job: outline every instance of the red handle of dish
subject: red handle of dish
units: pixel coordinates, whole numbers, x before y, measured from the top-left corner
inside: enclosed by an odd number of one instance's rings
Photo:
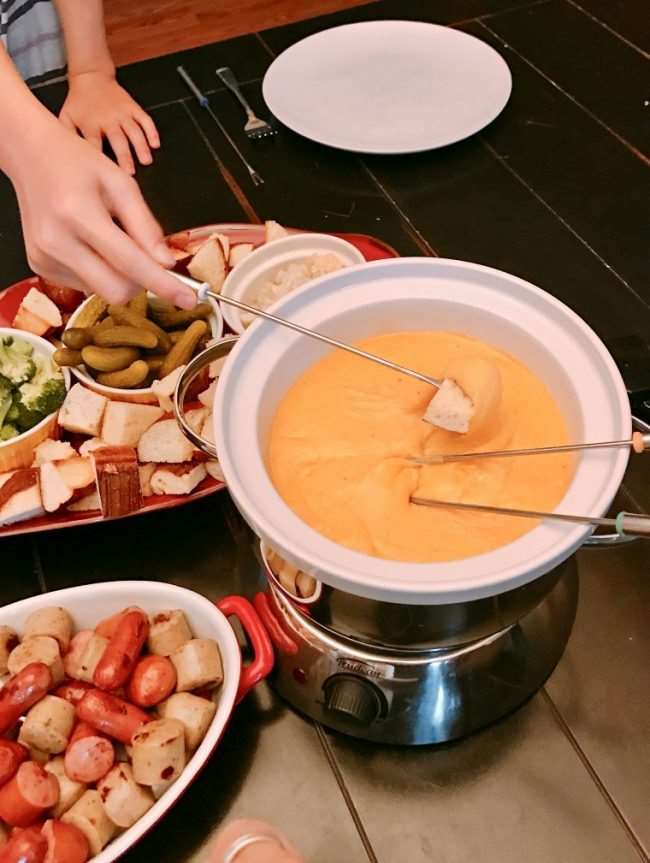
[[[271,672],[274,664],[274,653],[272,644],[262,621],[249,601],[240,596],[227,596],[215,604],[224,615],[237,617],[253,649],[253,660],[247,665],[242,665],[238,690],[236,700],[237,704],[249,693],[251,689]]]
[[[265,593],[257,593],[253,600],[255,608],[271,639],[277,650],[288,655],[295,655],[298,651],[298,647],[296,643],[282,628],[280,624],[271,610],[268,598]]]

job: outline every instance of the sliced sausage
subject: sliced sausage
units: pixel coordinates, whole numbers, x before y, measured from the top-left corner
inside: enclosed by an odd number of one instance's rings
[[[25,667],[13,677],[6,684],[0,691],[0,735],[4,734],[11,729],[21,716],[47,694],[53,683],[53,678],[50,669],[44,663],[31,663]]]
[[[162,611],[151,617],[149,634],[147,645],[150,653],[164,656],[168,656],[192,638],[192,634],[186,618],[184,612],[180,610]]]
[[[95,631],[98,635],[110,640],[114,636],[119,625],[124,617],[131,611],[143,611],[136,606],[131,606],[103,620],[95,627]]]
[[[158,704],[166,698],[174,691],[177,677],[174,665],[167,657],[159,656],[148,656],[139,660],[133,672],[127,688],[127,695],[130,701],[142,707],[151,707]]]
[[[75,717],[75,707],[64,699],[53,695],[46,695],[43,699],[31,708],[27,714],[20,731],[20,739],[29,747],[51,754],[59,754],[65,750],[74,725]]]
[[[48,636],[35,636],[24,641],[13,650],[9,657],[8,663],[9,671],[13,674],[17,674],[29,664],[36,662],[45,664],[50,670],[55,685],[64,680],[64,669],[58,643],[55,639]]]
[[[58,819],[79,800],[86,790],[86,784],[69,779],[65,771],[64,760],[64,756],[57,756],[49,761],[45,766],[45,770],[55,776],[59,785],[59,800],[50,813],[53,818]]]
[[[99,782],[97,787],[104,810],[110,819],[120,827],[127,828],[131,826],[154,805],[155,799],[150,789],[143,787],[135,782],[131,765],[122,763],[117,765]]]
[[[56,689],[53,694],[64,699],[75,706],[79,703],[87,691],[93,688],[91,684],[78,680],[73,680],[63,684]]]
[[[28,829],[22,830],[10,838],[7,844],[0,849],[0,863],[44,863],[48,845],[47,840],[39,830],[33,827]]]
[[[193,690],[209,685],[214,686],[221,684],[223,680],[223,670],[219,648],[216,641],[212,639],[197,638],[189,641],[175,651],[170,657],[176,669],[177,675],[177,691],[181,692]]]
[[[149,626],[147,617],[141,610],[137,609],[126,613],[119,622],[94,672],[93,681],[98,688],[111,691],[121,687],[131,675],[147,637]]]
[[[5,740],[0,740],[0,787],[10,780],[16,773],[20,764],[27,760],[29,753],[26,747],[19,743]]]
[[[86,863],[90,853],[89,845],[85,835],[74,825],[55,820],[47,820],[41,832],[47,841],[47,852],[44,863]]]
[[[58,607],[46,607],[37,610],[30,614],[25,621],[23,639],[39,636],[48,636],[57,640],[62,654],[66,651],[71,640],[73,623],[70,615],[65,608]]]
[[[186,748],[190,751],[195,750],[203,739],[215,715],[217,708],[213,702],[188,692],[174,693],[158,707],[158,713],[163,718],[176,719],[182,722],[185,730]]]
[[[79,829],[87,839],[92,856],[99,854],[102,849],[113,837],[117,831],[117,827],[107,816],[102,806],[98,791],[89,789],[70,810],[64,814],[61,820],[67,824],[71,824]]]
[[[141,785],[153,786],[165,781],[169,781],[179,777],[185,765],[185,734],[183,724],[176,719],[161,719],[150,723],[135,734],[133,738],[132,767],[135,781]]]
[[[66,750],[64,758],[64,765],[67,776],[74,781],[88,784],[93,783],[105,776],[112,767],[115,760],[115,752],[112,743],[92,726],[84,722],[80,722],[75,729]]]
[[[11,826],[26,827],[34,823],[48,809],[56,805],[59,798],[59,788],[57,780],[52,774],[48,773],[39,765],[32,761],[22,763],[13,778],[0,789],[0,818]]]
[[[11,653],[20,642],[17,633],[10,627],[2,625],[0,628],[0,674],[6,674],[8,671],[8,660]]]
[[[87,692],[76,708],[77,717],[112,738],[126,744],[130,743],[134,733],[144,724],[151,721],[151,717],[139,708],[101,690],[94,689]]]

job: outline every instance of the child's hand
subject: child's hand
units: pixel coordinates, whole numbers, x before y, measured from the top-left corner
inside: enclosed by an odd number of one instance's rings
[[[90,143],[98,149],[102,148],[102,137],[107,138],[121,168],[131,175],[136,173],[131,148],[132,146],[141,164],[147,165],[152,163],[151,148],[155,149],[160,146],[159,135],[152,119],[117,82],[113,75],[99,72],[88,72],[69,76],[69,93],[59,115],[60,122],[73,131],[77,131]]]

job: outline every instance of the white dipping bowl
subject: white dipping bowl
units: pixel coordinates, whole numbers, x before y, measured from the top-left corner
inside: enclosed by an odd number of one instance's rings
[[[58,411],[51,414],[29,430],[5,442],[0,442],[0,473],[27,467],[32,464],[34,451],[41,442],[55,435],[57,424]],[[10,328],[0,327],[0,339],[8,336],[25,341],[32,345],[35,353],[51,358],[56,349],[52,344],[43,338],[26,331]],[[68,369],[62,369],[66,390],[70,388],[71,377]]]
[[[70,367],[71,372],[84,386],[93,391],[100,394],[113,401],[119,401],[133,403],[158,405],[158,398],[150,387],[134,389],[124,389],[102,385],[88,374],[84,365]],[[218,303],[208,298],[207,302],[212,306],[212,313],[208,320],[212,338],[217,339],[222,336],[224,326],[223,317]],[[88,297],[75,311],[71,316],[67,324],[66,329],[74,328],[80,313],[92,298]],[[151,298],[156,296],[152,293],[148,293]]]
[[[275,277],[278,272],[293,263],[299,263],[315,255],[333,254],[340,258],[345,268],[364,263],[365,259],[361,252],[353,245],[347,241],[327,234],[308,233],[292,235],[270,242],[256,249],[230,272],[223,285],[221,294],[250,304],[260,288]],[[224,303],[222,307],[225,321],[234,332],[241,334],[248,327],[242,322],[240,310]]]
[[[547,384],[563,412],[572,441],[588,441],[629,438],[631,434],[630,408],[623,380],[607,349],[588,325],[562,302],[522,279],[484,266],[454,260],[415,258],[375,262],[327,276],[292,294],[272,306],[274,313],[349,343],[383,333],[413,330],[451,330],[474,336],[516,356]],[[214,416],[217,453],[232,498],[256,534],[286,560],[326,584],[360,596],[402,604],[444,604],[490,597],[532,581],[566,560],[593,531],[589,525],[546,521],[511,543],[484,554],[449,562],[405,563],[371,557],[335,543],[307,525],[287,505],[272,484],[264,462],[270,426],[280,401],[295,379],[332,349],[321,343],[263,321],[248,329],[229,356],[217,391]],[[600,517],[606,513],[619,487],[630,455],[627,448],[585,451],[577,461],[574,477],[557,511]]]

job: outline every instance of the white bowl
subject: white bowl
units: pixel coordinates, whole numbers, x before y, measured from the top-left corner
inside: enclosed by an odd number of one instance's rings
[[[298,263],[314,255],[331,253],[340,258],[346,268],[365,262],[364,256],[354,245],[342,239],[326,234],[307,233],[292,235],[260,246],[232,270],[227,277],[222,288],[221,294],[250,303],[255,294],[265,283],[274,278],[278,271],[293,263]],[[240,310],[223,304],[223,313],[225,321],[234,332],[242,334],[247,327],[242,323]]]
[[[187,764],[180,777],[138,821],[112,841],[96,856],[92,858],[92,863],[111,863],[123,854],[153,828],[190,785],[207,761],[218,744],[237,702],[241,673],[241,654],[237,639],[226,617],[212,602],[195,592],[169,584],[145,581],[120,581],[76,587],[40,595],[5,606],[0,613],[0,623],[15,628],[20,635],[25,620],[30,613],[45,606],[52,605],[65,607],[72,616],[77,630],[92,628],[102,619],[131,605],[137,605],[149,614],[169,609],[183,609],[195,636],[215,639],[219,645],[223,664],[224,680],[218,692],[217,712],[202,742]]]
[[[8,441],[0,442],[0,473],[21,468],[28,467],[32,464],[34,450],[42,441],[54,435],[56,428],[56,423],[58,412],[55,412],[27,431]],[[32,345],[35,352],[45,356],[52,357],[56,349],[50,342],[29,332],[11,328],[0,327],[0,339],[7,336],[24,340]],[[69,389],[71,380],[69,371],[65,367],[62,371],[66,388]]]
[[[102,385],[86,373],[85,366],[70,367],[73,375],[87,388],[104,396],[113,401],[119,401],[143,404],[158,404],[158,399],[150,387],[135,389],[123,389]],[[212,338],[220,338],[223,333],[223,317],[218,303],[208,298],[207,302],[211,305],[213,312],[208,321],[211,331]],[[70,329],[75,327],[75,323],[81,311],[92,298],[88,297],[75,311],[71,316],[65,328]],[[149,296],[156,296],[150,292]]]
[[[331,274],[286,297],[272,307],[274,313],[349,342],[390,331],[440,329],[459,331],[480,338],[519,357],[550,387],[564,414],[574,441],[622,439],[631,436],[630,408],[623,380],[607,349],[584,321],[557,299],[515,276],[470,263],[440,259],[413,258],[377,262]],[[289,562],[323,582],[357,595],[404,604],[444,604],[492,596],[534,580],[570,556],[592,531],[589,526],[546,521],[510,544],[479,556],[443,563],[402,563],[371,557],[336,544],[305,524],[287,505],[272,484],[265,465],[266,436],[280,400],[298,376],[331,349],[302,335],[262,322],[248,329],[232,352],[220,378],[214,411],[217,451],[229,491],[242,514],[260,538]],[[627,448],[585,452],[577,462],[575,476],[557,511],[603,516],[619,488],[630,455]]]

